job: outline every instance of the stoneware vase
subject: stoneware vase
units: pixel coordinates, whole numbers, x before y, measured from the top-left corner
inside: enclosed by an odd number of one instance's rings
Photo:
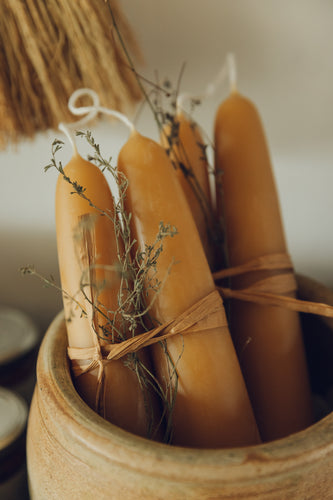
[[[204,450],[176,447],[149,441],[126,432],[106,421],[90,409],[80,398],[73,387],[66,355],[67,340],[63,315],[61,312],[50,325],[40,349],[37,367],[37,382],[30,412],[27,437],[27,456],[30,493],[32,500],[118,499],[125,500],[129,499],[170,500],[199,499],[325,500],[333,499],[333,413],[326,409],[326,416],[320,417],[315,424],[303,431],[273,442],[251,447],[215,450]],[[333,321],[304,314],[304,332],[312,386],[317,398],[324,405],[333,385]],[[320,284],[302,276],[298,276],[300,298],[333,304],[333,293]]]

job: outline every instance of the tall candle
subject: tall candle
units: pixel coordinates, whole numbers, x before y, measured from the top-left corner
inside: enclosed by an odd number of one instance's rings
[[[172,170],[172,166],[163,147],[134,131],[119,154],[118,169],[125,174],[129,182],[126,200],[127,212],[132,214],[132,230],[140,251],[154,241],[161,221],[176,226],[179,234],[163,241],[163,250],[157,262],[157,279],[164,282],[157,295],[149,294],[150,314],[159,324],[174,319],[212,291],[215,287],[193,218],[180,185]],[[167,349],[179,376],[173,415],[173,443],[179,445],[205,447],[217,447],[253,444],[258,442],[257,427],[228,329],[213,327],[208,330],[178,335],[167,340]],[[159,343],[152,348],[155,369],[161,385],[165,388],[169,378],[170,368],[164,351]],[[224,308],[221,302],[216,317],[224,317]]]
[[[267,145],[261,122],[255,107],[249,100],[241,96],[236,90],[218,108],[215,123],[215,155],[216,169],[222,173],[217,184],[217,202],[218,212],[224,216],[228,258],[231,267],[239,265],[261,256],[287,252],[286,243],[280,213],[279,203]],[[311,398],[300,323],[298,313],[280,307],[262,306],[233,300],[231,312],[231,332],[234,339],[262,438],[268,440],[281,437],[304,428],[312,422]],[[237,288],[246,287],[258,280],[283,271],[256,271],[232,278],[232,287]]]
[[[168,151],[171,159],[175,168],[175,172],[183,189],[194,219],[209,263],[213,265],[212,245],[213,227],[211,195],[209,179],[209,168],[203,139],[197,124],[186,117],[182,111],[178,110],[175,116],[174,125],[164,127],[161,137],[161,142]]]
[[[110,320],[114,320],[117,327],[121,328],[121,320],[112,313],[118,309],[117,297],[120,284],[120,275],[114,270],[106,270],[118,263],[117,250],[113,221],[105,215],[101,215],[99,209],[113,215],[113,200],[107,181],[99,168],[75,154],[64,170],[65,175],[73,182],[85,189],[84,194],[96,208],[92,206],[87,200],[75,193],[73,186],[64,179],[63,175],[59,175],[56,190],[56,227],[58,254],[61,282],[64,293],[64,305],[69,347],[80,348],[95,347],[98,335],[105,338],[108,332],[103,331],[109,323],[105,313]],[[104,366],[104,385],[105,389],[104,416],[113,423],[136,434],[147,436],[149,420],[146,410],[146,404],[149,396],[142,388],[136,373],[124,363],[127,360],[111,361]],[[76,388],[86,403],[94,409],[98,380],[98,368],[78,376],[75,382]],[[87,249],[82,239],[78,241],[73,235],[82,224],[82,219],[92,218],[94,223],[91,232],[91,249]],[[93,280],[90,292],[86,286],[87,299],[79,288],[84,269],[89,263],[92,268]],[[89,300],[93,300],[102,312],[94,314]],[[111,334],[108,339],[99,338],[101,345],[112,341]],[[90,361],[83,360],[77,362],[84,368]],[[144,352],[140,353],[142,362],[147,363]],[[88,314],[88,317],[83,315],[78,302]],[[94,257],[89,262],[89,250]],[[115,341],[119,341],[119,337],[115,333]],[[97,288],[104,282],[102,290]],[[91,326],[94,318],[95,329]],[[68,299],[68,295],[76,301]]]

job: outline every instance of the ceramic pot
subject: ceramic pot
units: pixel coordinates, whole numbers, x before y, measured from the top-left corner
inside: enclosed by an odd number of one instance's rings
[[[73,387],[66,355],[66,333],[63,315],[61,312],[51,324],[45,336],[39,354],[37,369],[37,381],[29,418],[27,442],[28,469],[30,492],[32,500],[73,499],[150,499],[171,499],[175,500],[194,499],[262,499],[266,500],[327,499],[333,498],[333,412],[329,413],[306,430],[273,442],[251,447],[215,450],[202,450],[176,447],[153,442],[128,433],[106,421],[91,410],[80,398]],[[333,385],[333,326],[328,320],[325,324],[319,317],[304,320],[305,340],[309,357],[310,376],[313,387],[323,400]],[[333,304],[333,292],[305,277],[298,277],[301,297]]]

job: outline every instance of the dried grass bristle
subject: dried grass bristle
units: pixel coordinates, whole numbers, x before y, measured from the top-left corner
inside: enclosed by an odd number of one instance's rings
[[[33,137],[36,132],[57,128],[60,121],[73,121],[73,117],[67,107],[69,97],[76,89],[84,87],[92,88],[98,93],[102,105],[125,112],[142,97],[135,75],[129,67],[127,58],[114,29],[109,8],[105,0],[15,0],[0,0],[0,148],[4,148],[10,141],[15,143],[24,137]],[[111,0],[110,4],[119,30],[129,52],[134,59],[141,61],[141,55],[132,30],[116,0]]]

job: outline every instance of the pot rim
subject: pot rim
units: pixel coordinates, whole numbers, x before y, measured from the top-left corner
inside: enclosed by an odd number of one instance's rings
[[[103,419],[85,404],[76,391],[72,383],[66,351],[67,341],[64,314],[62,310],[50,324],[42,343],[38,357],[36,393],[40,413],[51,437],[57,440],[66,450],[67,442],[71,443],[71,453],[90,466],[103,468],[106,474],[111,463],[150,475],[157,475],[180,481],[211,481],[220,482],[256,481],[260,478],[285,475],[300,467],[306,467],[320,461],[327,455],[333,454],[333,412],[304,430],[281,439],[258,445],[238,448],[218,449],[207,449],[187,448],[155,442],[132,434]],[[42,393],[41,397],[37,397],[37,392]]]

